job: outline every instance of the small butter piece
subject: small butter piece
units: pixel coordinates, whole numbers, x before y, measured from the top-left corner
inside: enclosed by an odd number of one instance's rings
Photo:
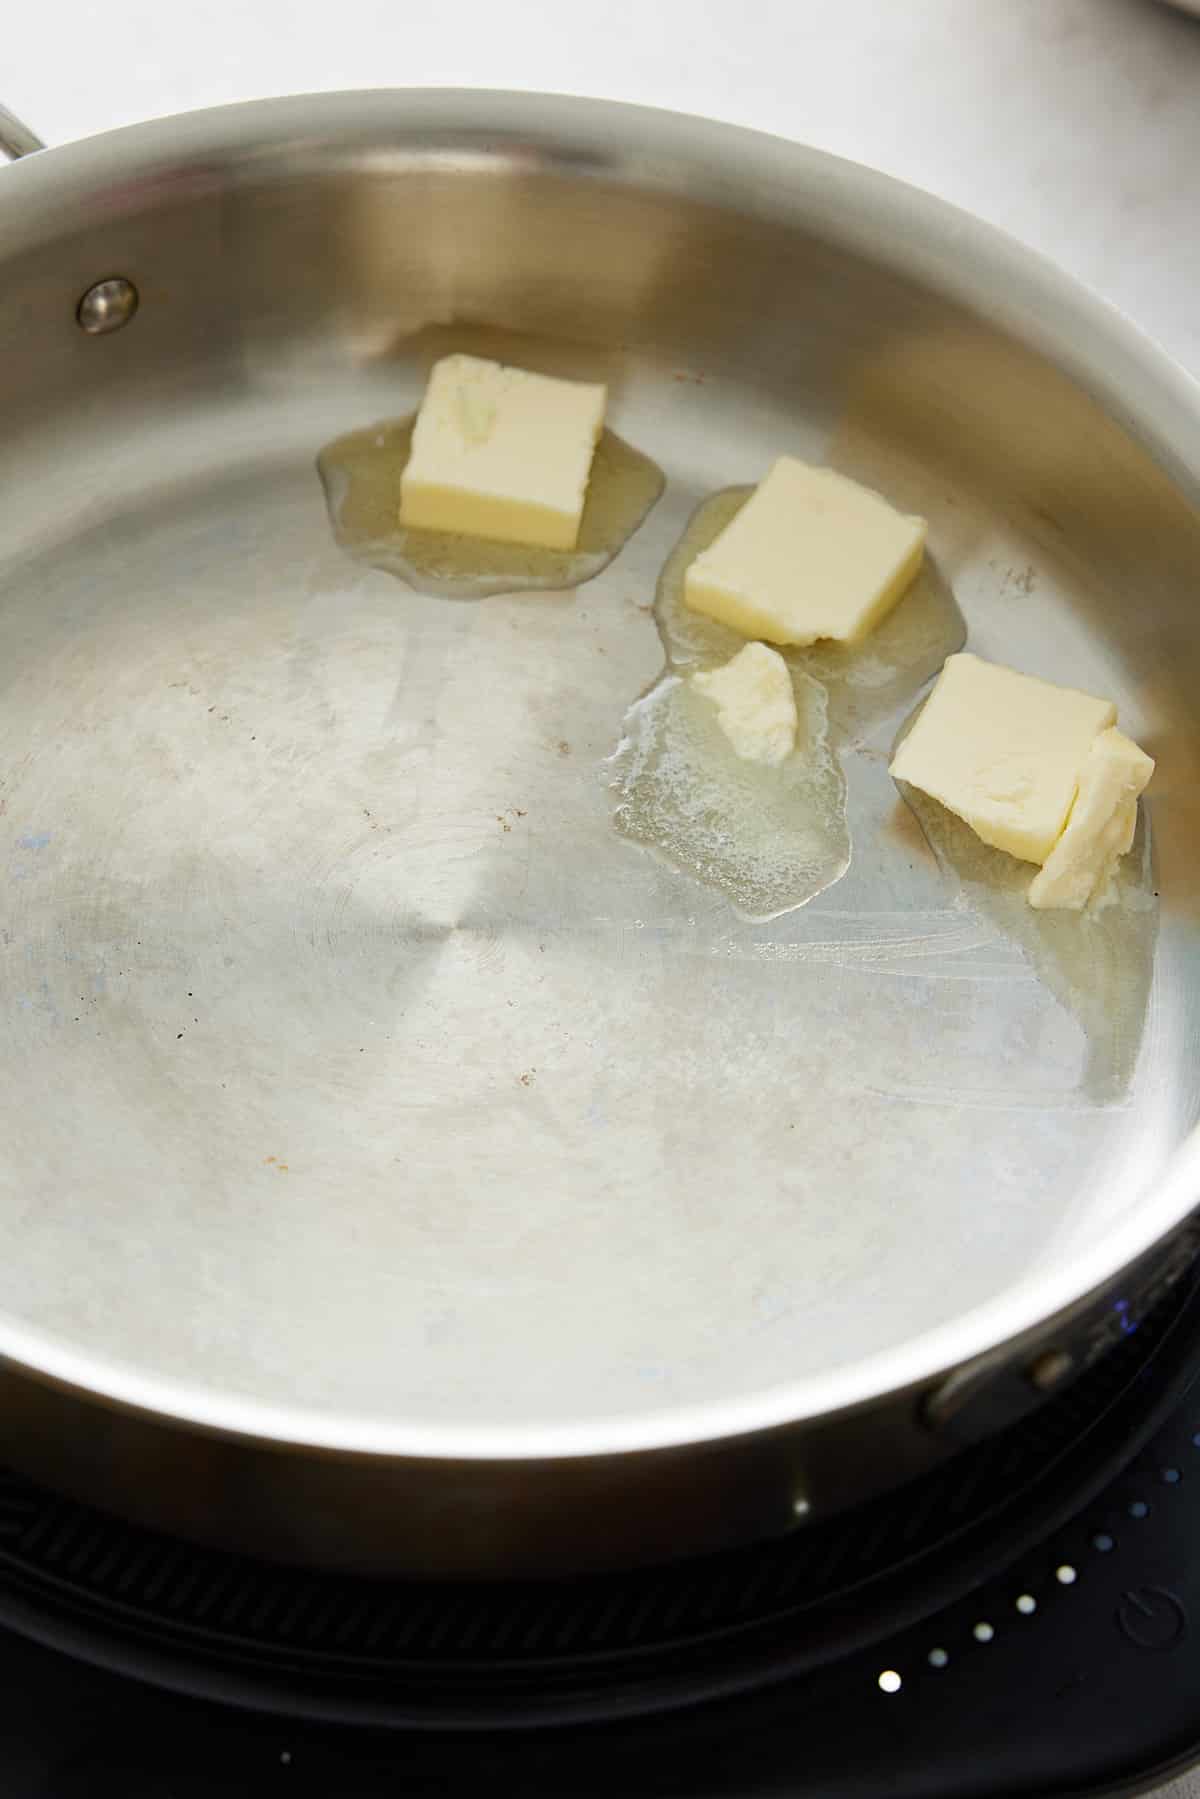
[[[717,704],[719,725],[739,758],[778,767],[793,751],[797,732],[797,710],[791,674],[781,655],[760,642],[749,643],[727,663],[711,672],[699,672],[689,677],[694,688]]]
[[[1118,861],[1131,847],[1136,827],[1138,797],[1154,772],[1155,762],[1117,728],[1108,728],[1095,737],[1079,774],[1077,795],[1065,828],[1027,893],[1033,907],[1079,909],[1104,892]]]
[[[749,637],[803,646],[824,638],[850,643],[861,641],[900,599],[920,568],[926,533],[925,520],[900,514],[877,493],[828,468],[810,466],[794,458],[782,456],[718,538],[688,568],[685,578],[685,604]]]
[[[1028,862],[1044,863],[1060,837],[1074,802],[1081,769],[1098,734],[1116,722],[1116,708],[1111,702],[1034,678],[966,653],[951,656],[891,766],[891,775],[924,791],[965,821],[983,841]]]
[[[401,479],[400,521],[403,526],[568,550],[576,547],[594,451],[604,423],[606,387],[553,378],[459,353],[439,360],[433,367],[414,429],[411,453]]]

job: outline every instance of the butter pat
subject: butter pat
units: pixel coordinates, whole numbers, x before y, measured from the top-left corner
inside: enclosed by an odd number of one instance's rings
[[[603,426],[607,393],[606,387],[552,378],[459,353],[434,364],[416,422],[410,457],[401,479],[400,521],[402,526],[568,550],[576,547],[595,446]]]
[[[684,595],[686,605],[746,635],[782,644],[807,645],[824,638],[853,644],[862,640],[900,599],[920,568],[926,533],[925,520],[900,514],[878,494],[832,470],[782,456],[719,537],[687,568]]]
[[[1131,847],[1136,827],[1138,797],[1154,772],[1155,762],[1117,728],[1108,728],[1095,737],[1079,774],[1077,795],[1065,828],[1028,890],[1028,900],[1033,907],[1079,909],[1104,893],[1119,860]]]
[[[965,653],[949,657],[923,709],[891,764],[891,775],[924,791],[965,821],[983,841],[1027,861],[1044,864],[1062,833],[1075,800],[1080,775],[1096,737],[1115,722],[1116,708],[1111,702],[1031,677]]]
[[[781,764],[794,750],[798,722],[794,688],[788,666],[777,652],[758,642],[749,643],[726,664],[710,672],[698,672],[689,678],[694,689],[717,704],[719,725],[739,758],[775,767]]]

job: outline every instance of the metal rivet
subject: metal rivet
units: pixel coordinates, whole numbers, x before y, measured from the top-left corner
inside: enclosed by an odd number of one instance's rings
[[[133,317],[138,308],[139,298],[137,290],[129,280],[120,276],[103,279],[92,286],[81,297],[76,310],[77,321],[81,329],[89,335],[107,334],[123,328]]]
[[[1073,1359],[1069,1352],[1059,1349],[1049,1349],[1041,1354],[1033,1361],[1028,1370],[1028,1379],[1037,1390],[1043,1392],[1050,1391],[1069,1374],[1073,1366]]]

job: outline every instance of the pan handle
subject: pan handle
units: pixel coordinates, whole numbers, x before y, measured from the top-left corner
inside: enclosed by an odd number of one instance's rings
[[[14,161],[46,147],[42,140],[8,109],[0,104],[0,156]]]

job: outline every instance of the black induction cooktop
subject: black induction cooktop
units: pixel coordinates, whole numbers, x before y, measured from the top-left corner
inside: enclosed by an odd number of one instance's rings
[[[494,1787],[524,1795],[836,1796],[947,1797],[1137,1793],[1200,1754],[1200,1290],[1189,1282],[1054,1403],[896,1494],[775,1544],[636,1573],[563,1582],[438,1586],[306,1574],[196,1548],[128,1526],[0,1473],[0,1796],[4,1799],[235,1799],[264,1796],[476,1795]]]

